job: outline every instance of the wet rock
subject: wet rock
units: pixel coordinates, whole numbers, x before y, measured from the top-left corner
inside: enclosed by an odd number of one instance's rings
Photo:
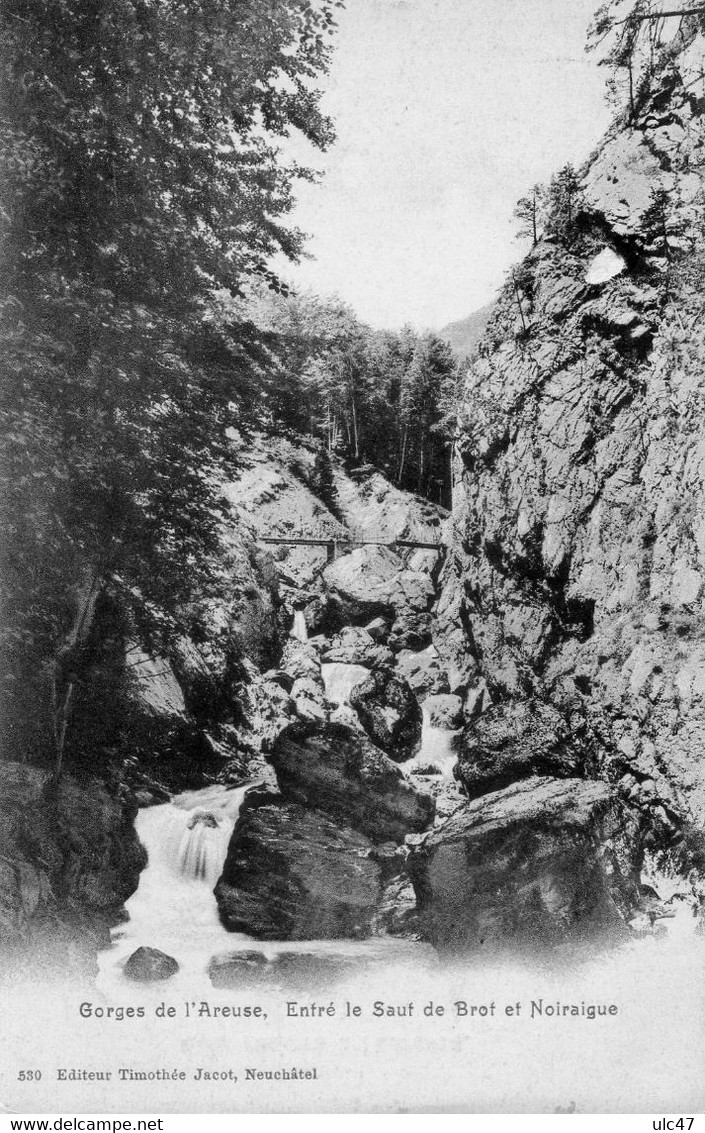
[[[302,642],[290,637],[286,643],[281,658],[279,668],[295,680],[306,678],[317,682],[321,682],[320,671],[320,661],[317,651],[309,642]]]
[[[296,704],[278,677],[273,678],[270,670],[262,676],[251,663],[245,662],[246,679],[239,690],[238,701],[240,722],[236,734],[238,745],[255,753],[268,751],[279,733],[297,714]],[[293,689],[294,679],[287,673],[288,682]],[[257,773],[253,765],[252,770]]]
[[[374,619],[364,627],[366,631],[375,641],[385,643],[389,634],[389,623],[383,618],[378,617]]]
[[[412,849],[409,867],[426,933],[439,949],[462,952],[542,947],[604,935],[627,935],[626,923],[639,903],[639,819],[620,802],[606,784],[573,779],[529,779],[469,803]]]
[[[324,685],[321,680],[315,680],[309,677],[296,678],[292,687],[291,696],[296,706],[297,714],[304,719],[325,720],[328,714],[326,706]]]
[[[374,670],[390,666],[393,662],[394,656],[391,650],[375,641],[373,637],[364,629],[348,626],[332,639],[321,652],[322,661],[326,664],[337,663],[359,665]]]
[[[575,776],[581,772],[583,761],[582,751],[574,742],[570,727],[561,715],[551,706],[537,702],[504,702],[493,707],[471,722],[464,735],[459,755],[457,774],[471,798],[497,790],[519,779],[532,775]]]
[[[309,630],[309,643],[313,639],[337,633],[346,624],[339,602],[327,592],[323,592],[315,597],[308,605],[306,611],[306,619]]]
[[[463,720],[463,703],[459,696],[447,695],[435,695],[427,697],[423,705],[424,715],[431,727],[439,728],[452,731],[462,726]]]
[[[268,959],[262,953],[252,950],[220,954],[211,959],[208,966],[208,976],[214,988],[236,988],[266,981],[268,974]]]
[[[364,956],[327,954],[319,952],[288,951],[279,953],[273,958],[269,966],[268,974],[270,981],[288,988],[297,988],[308,989],[330,987],[352,977],[355,973],[368,966],[370,962]]]
[[[246,799],[231,840],[223,872],[215,890],[221,919],[228,931],[243,932],[260,939],[300,940],[345,938],[359,939],[368,935],[381,890],[381,867],[368,856],[373,844],[361,834],[343,826],[325,815],[266,792],[252,792]]]
[[[123,967],[123,974],[128,978],[134,981],[144,982],[161,981],[169,978],[178,972],[179,964],[174,958],[156,949],[149,947],[140,947],[128,958]]]
[[[277,685],[290,695],[294,681],[294,677],[289,673],[282,669],[274,669],[266,672],[263,676],[263,680]]]
[[[397,653],[406,650],[418,651],[426,649],[431,645],[434,622],[430,613],[422,611],[403,610],[394,622],[388,640],[389,647]]]
[[[466,694],[465,703],[465,714],[469,721],[480,715],[490,707],[492,700],[485,681],[482,677]]]
[[[279,735],[270,757],[282,793],[287,799],[313,807],[363,834],[375,842],[402,841],[407,833],[424,831],[433,819],[434,807],[429,797],[417,791],[407,782],[399,768],[365,736],[342,725],[296,722]]]
[[[208,966],[208,975],[214,987],[224,989],[239,989],[254,985],[272,987],[315,989],[331,987],[375,962],[376,957],[353,953],[327,953],[323,951],[304,951],[292,950],[279,952],[269,958],[260,953],[251,950],[244,952],[226,953],[213,958]]]
[[[442,665],[437,650],[432,646],[422,651],[404,650],[398,653],[395,663],[396,672],[399,677],[407,682],[417,699],[422,700],[426,695],[446,694],[450,692],[448,676]]]
[[[421,742],[422,722],[421,710],[408,684],[402,679],[387,672],[370,674],[366,680],[355,686],[350,695],[350,704],[357,712],[363,726],[374,743],[396,761],[402,761],[411,758],[418,750]]]
[[[416,895],[410,878],[405,870],[400,870],[385,882],[379,908],[374,920],[374,933],[385,934],[412,940],[423,940],[423,928],[418,913]]]

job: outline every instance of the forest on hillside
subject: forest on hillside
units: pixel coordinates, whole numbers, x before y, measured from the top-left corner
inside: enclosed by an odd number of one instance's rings
[[[321,87],[334,49],[338,0],[114,0],[3,0],[1,18],[0,234],[4,271],[0,313],[2,369],[2,492],[3,719],[33,719],[43,703],[55,759],[61,760],[80,654],[100,596],[109,590],[129,607],[159,611],[160,626],[170,626],[191,594],[213,585],[208,556],[216,548],[222,503],[217,485],[236,459],[231,432],[298,430],[316,438],[322,486],[332,453],[356,465],[375,464],[397,485],[449,505],[449,461],[462,373],[449,346],[431,332],[372,330],[340,300],[291,294],[270,267],[276,253],[297,260],[306,239],[289,221],[298,181],[315,175],[286,156],[285,140],[294,132],[322,150],[334,142],[334,125],[321,110]],[[645,96],[659,28],[647,18],[650,3],[640,0],[623,19],[620,4],[602,7],[592,34],[613,74],[613,91],[631,116]],[[571,242],[580,236],[579,177],[567,166],[545,190],[537,188],[517,206],[523,234]],[[510,273],[505,292],[515,298],[521,335],[532,290],[529,260]],[[654,232],[668,242],[663,201],[654,200]],[[5,743],[10,754],[24,744],[11,723]]]
[[[332,144],[335,125],[321,112],[319,84],[327,71],[335,38],[337,0],[120,0],[107,6],[97,0],[7,0],[2,4],[0,160],[5,171],[0,208],[4,285],[0,313],[2,360],[3,658],[3,711],[8,755],[27,747],[16,721],[37,718],[52,735],[53,758],[60,764],[81,655],[101,595],[109,592],[127,608],[160,612],[151,628],[168,630],[191,595],[216,584],[211,574],[222,504],[217,485],[233,466],[232,432],[299,430],[317,438],[323,482],[333,452],[358,465],[372,461],[400,485],[447,502],[451,400],[458,370],[449,348],[431,334],[373,332],[339,301],[291,295],[269,265],[276,252],[296,261],[305,238],[288,220],[298,182],[314,173],[286,157],[285,140],[294,132],[322,150]]]

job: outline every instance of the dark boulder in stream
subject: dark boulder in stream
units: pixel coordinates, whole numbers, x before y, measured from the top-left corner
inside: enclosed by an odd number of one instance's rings
[[[408,833],[419,833],[427,829],[434,816],[434,804],[430,797],[416,790],[404,777],[399,767],[363,735],[343,725],[296,722],[285,729],[277,739],[270,757],[281,791],[288,799],[320,810],[376,842],[401,842]]]
[[[277,954],[269,960],[263,954],[252,951],[228,953],[213,957],[208,968],[208,975],[213,986],[220,989],[237,989],[255,985],[262,986],[311,989],[334,985],[370,964],[369,958],[352,953],[339,955],[315,951],[289,951]]]
[[[123,968],[123,974],[128,978],[135,981],[146,982],[165,980],[177,973],[179,969],[179,964],[174,958],[154,948],[146,947],[139,947],[126,961]]]
[[[386,645],[378,643],[366,629],[346,625],[332,640],[324,645],[321,652],[322,661],[327,664],[342,664],[361,665],[373,671],[394,664],[394,655]],[[384,624],[384,620],[378,619]]]
[[[422,712],[406,680],[387,671],[371,673],[368,678],[355,686],[350,695],[350,705],[354,707],[363,726],[373,742],[395,761],[401,762],[411,758],[420,748],[422,732]]]
[[[258,939],[299,940],[343,938],[362,938],[370,934],[370,925],[381,895],[381,866],[370,856],[374,846],[364,835],[340,825],[328,816],[264,791],[252,791],[245,800],[232,837],[222,876],[215,889],[221,920],[229,931],[246,933]]]
[[[427,936],[441,950],[461,953],[502,948],[532,949],[599,936],[627,935],[626,923],[639,901],[639,819],[617,799],[605,783],[575,779],[532,778],[473,801],[432,832],[412,853],[408,863]]]

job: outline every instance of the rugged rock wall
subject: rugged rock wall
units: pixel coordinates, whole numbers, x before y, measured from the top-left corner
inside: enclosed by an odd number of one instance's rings
[[[23,962],[39,967],[43,974],[95,974],[95,949],[108,943],[110,926],[118,919],[123,903],[136,889],[146,857],[132,826],[136,808],[133,800],[114,783],[110,786],[95,779],[82,783],[67,775],[58,786],[52,783],[46,772],[24,765],[0,763],[0,936],[5,974],[12,978]]]
[[[571,241],[541,239],[517,272],[518,289],[509,286],[499,301],[465,386],[456,456],[453,526],[434,639],[456,686],[469,689],[467,716],[503,704],[496,722],[502,737],[471,720],[461,768],[468,783],[503,775],[512,759],[516,778],[546,770],[545,757],[563,759],[561,774],[574,774],[577,742],[585,775],[605,778],[649,817],[656,844],[677,846],[690,823],[702,827],[705,808],[705,450],[703,440],[705,329],[702,301],[705,255],[702,233],[704,128],[703,39],[701,20],[686,21],[657,73],[651,97],[635,122],[617,124],[582,171],[575,236]],[[551,712],[561,717],[541,751],[533,754],[512,722],[526,722],[517,702],[545,721]],[[687,860],[698,863],[689,834]]]

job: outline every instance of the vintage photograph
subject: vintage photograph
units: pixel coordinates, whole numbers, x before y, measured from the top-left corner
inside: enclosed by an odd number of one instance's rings
[[[1,398],[0,1113],[700,1113],[705,1101],[705,4],[684,0],[269,0],[1,0],[0,70]]]

